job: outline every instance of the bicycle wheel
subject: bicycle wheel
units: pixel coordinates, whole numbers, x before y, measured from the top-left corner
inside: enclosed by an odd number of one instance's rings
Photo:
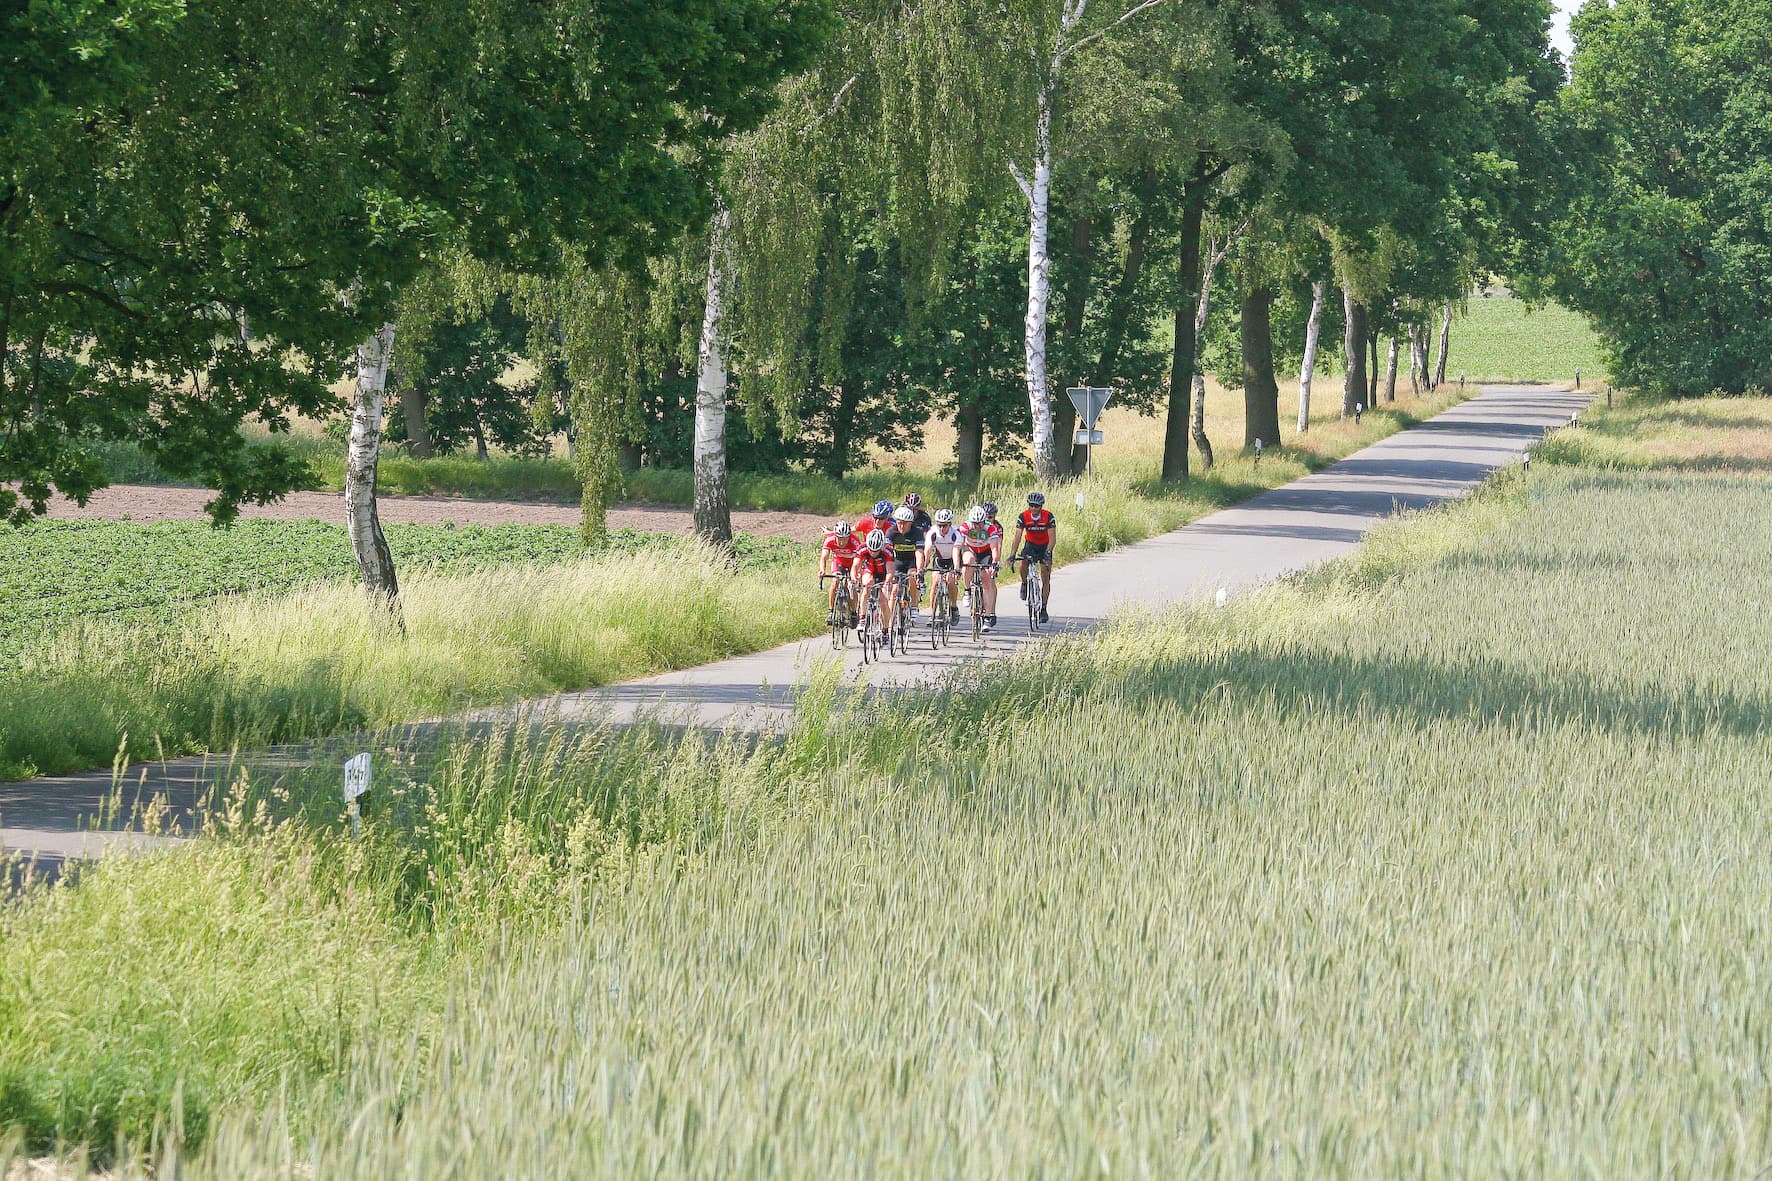
[[[1040,630],[1039,617],[1042,601],[1042,585],[1038,567],[1029,561],[1026,572],[1028,622],[1030,634]]]
[[[877,595],[870,595],[862,615],[860,637],[864,664],[870,663],[877,658],[878,652],[879,609]]]
[[[932,652],[940,649],[940,631],[946,626],[947,611],[945,583],[938,581],[931,603],[930,628],[930,637]]]
[[[846,648],[848,626],[848,603],[846,590],[843,585],[839,584],[834,600],[833,618],[830,627],[833,648],[841,652]]]
[[[982,587],[976,572],[968,583],[967,595],[973,642],[976,644],[982,642],[983,630],[983,598]]]

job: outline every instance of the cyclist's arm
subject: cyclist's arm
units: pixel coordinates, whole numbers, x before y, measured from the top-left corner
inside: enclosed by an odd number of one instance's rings
[[[1023,532],[1022,526],[1019,519],[1015,525],[1013,541],[1010,546],[1010,560],[1013,564],[1019,553]]]
[[[1051,565],[1054,560],[1056,552],[1059,526],[1055,518],[1051,523],[1049,529],[1049,542],[1047,548],[1046,564]]]

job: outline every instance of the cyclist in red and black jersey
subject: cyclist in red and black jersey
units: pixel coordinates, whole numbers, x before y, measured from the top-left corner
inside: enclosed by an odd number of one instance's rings
[[[878,585],[884,585],[894,564],[894,557],[887,543],[885,533],[877,529],[867,535],[865,546],[854,557],[851,569],[858,603],[865,603],[868,588]],[[888,599],[882,605],[882,621],[884,629],[880,637],[882,643],[888,642],[895,604]]]
[[[1041,567],[1043,591],[1039,614],[1040,623],[1049,622],[1048,608],[1052,590],[1052,559],[1057,537],[1057,523],[1053,514],[1044,508],[1045,498],[1041,492],[1032,492],[1027,498],[1027,508],[1016,519],[1011,547],[1011,563],[1023,558],[1027,563],[1038,563]],[[1024,566],[1019,591],[1021,598],[1026,599],[1026,571]]]

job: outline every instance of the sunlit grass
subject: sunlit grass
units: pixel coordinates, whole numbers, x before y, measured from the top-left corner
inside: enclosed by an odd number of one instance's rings
[[[1353,559],[1238,602],[1135,619],[888,702],[845,703],[826,680],[787,742],[754,750],[591,732],[564,756],[558,732],[471,742],[402,775],[370,812],[361,846],[343,841],[333,780],[296,786],[293,804],[316,848],[362,851],[290,907],[314,908],[344,890],[380,899],[368,934],[405,925],[465,949],[507,924],[496,952],[425,961],[423,1002],[350,1035],[343,1063],[294,1055],[300,1039],[274,1023],[204,1050],[152,1041],[146,1026],[121,1043],[227,1085],[203,1090],[205,1137],[156,1164],[189,1176],[1022,1176],[1755,1175],[1772,1156],[1769,757],[1771,534],[1741,526],[1764,515],[1765,481],[1736,475],[1535,464],[1460,504],[1387,524]],[[161,947],[125,941],[111,993],[30,994],[63,1030],[161,995]],[[64,1080],[104,1076],[114,1058],[96,1040],[49,1034]],[[109,862],[96,872],[112,891],[174,889],[152,862]],[[46,909],[25,908],[0,935],[48,948],[63,934]],[[171,979],[184,983],[229,961],[196,943]],[[273,881],[219,899],[225,913],[260,914]],[[1637,408],[1638,446],[1688,427]],[[290,951],[292,980],[332,955],[326,940]],[[231,846],[206,840],[179,856],[221,860]],[[52,1092],[35,1075],[5,1111]],[[101,952],[73,938],[80,973]],[[172,1110],[164,1084],[142,1113]],[[262,1063],[295,1064],[271,1086]]]

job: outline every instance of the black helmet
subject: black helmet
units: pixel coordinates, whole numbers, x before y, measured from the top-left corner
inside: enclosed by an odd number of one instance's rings
[[[990,517],[995,517],[999,511],[998,505],[994,502],[986,501],[982,506]]]
[[[1045,499],[1043,493],[1037,491],[1029,494],[1027,498],[1028,505],[1032,507],[1039,507],[1043,506]]]

